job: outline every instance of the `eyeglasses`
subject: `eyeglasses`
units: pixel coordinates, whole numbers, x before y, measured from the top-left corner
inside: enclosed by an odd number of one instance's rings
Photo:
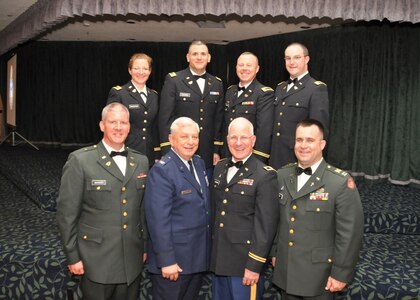
[[[291,60],[295,61],[298,61],[302,59],[304,57],[306,57],[306,55],[302,56],[299,55],[291,57],[288,56],[283,59],[287,62],[293,61]]]
[[[245,142],[254,136],[252,135],[250,136],[228,136],[229,141],[234,142],[235,142],[235,143],[239,141],[240,142]]]
[[[141,71],[148,72],[151,70],[149,68],[137,67],[133,67],[132,70],[137,71]]]

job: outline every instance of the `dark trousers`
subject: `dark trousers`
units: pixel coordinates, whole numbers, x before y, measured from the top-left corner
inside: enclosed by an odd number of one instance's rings
[[[152,282],[152,296],[153,300],[197,300],[203,281],[204,273],[196,273],[194,274],[180,275],[177,281],[171,281],[167,279],[163,278],[161,274],[149,274]]]
[[[251,299],[251,287],[243,285],[243,277],[221,276],[213,275],[212,280],[212,292],[213,300],[245,300]],[[264,279],[261,275],[257,285],[252,288],[256,288],[256,300],[262,299],[264,288]]]
[[[328,291],[323,292],[321,295],[310,297],[299,296],[288,294],[284,291],[285,290],[280,289],[281,297],[282,300],[333,300],[337,299],[337,293],[333,293]]]
[[[81,284],[81,288],[83,295],[83,300],[122,300],[120,299],[129,300],[137,300],[139,295],[140,287],[140,283],[141,273],[136,279],[136,280],[129,285],[125,283],[119,284],[103,284],[94,282],[90,280],[85,276],[82,276]]]

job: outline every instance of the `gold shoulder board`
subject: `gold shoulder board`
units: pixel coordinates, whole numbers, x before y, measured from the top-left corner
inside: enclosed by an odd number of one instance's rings
[[[277,171],[275,169],[270,166],[264,166],[263,168],[267,171]]]
[[[176,77],[176,72],[170,72],[169,75],[171,77]]]
[[[314,84],[319,86],[320,85],[325,85],[326,87],[326,84],[324,82],[320,81],[315,81]]]
[[[114,86],[113,89],[117,90],[117,91],[122,89],[122,87],[118,85],[116,86]]]
[[[263,92],[274,91],[271,87],[262,87],[261,89]]]

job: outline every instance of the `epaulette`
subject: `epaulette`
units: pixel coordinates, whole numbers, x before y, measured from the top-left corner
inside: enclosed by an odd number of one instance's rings
[[[112,88],[118,91],[122,89],[122,87],[118,85],[116,86],[115,86]]]
[[[234,86],[236,85],[231,85],[226,89],[229,89],[233,87]]]
[[[197,154],[194,154],[195,157],[201,158],[201,156]]]
[[[270,87],[263,87],[260,89],[264,92],[275,91]]]
[[[83,149],[84,151],[88,151],[95,150],[97,147],[97,145],[90,145],[92,146],[84,147]]]
[[[156,94],[157,94],[159,93],[155,90],[153,89],[149,89],[152,91]]]
[[[138,154],[142,154],[142,153],[135,149],[128,147],[125,148],[130,149],[131,152]]]
[[[171,77],[176,77],[177,76],[176,72],[170,72],[169,75]]]
[[[222,158],[218,161],[223,161],[227,159],[226,156],[225,158]]]
[[[288,164],[283,166],[282,169],[284,168],[295,167],[297,166],[297,162],[292,162],[294,163],[290,163]]]
[[[332,165],[327,165],[327,170],[335,174],[340,175],[343,177],[349,176],[347,172],[335,167],[331,166]]]
[[[220,81],[222,81],[222,79],[216,76],[215,77],[216,79]]]
[[[74,151],[73,154],[86,153],[84,152],[95,150],[97,149],[97,145],[91,145],[89,146],[85,146],[87,147],[80,148]]]
[[[280,85],[286,81],[281,81],[283,82],[278,83],[278,85]]]
[[[314,84],[320,86],[318,85],[323,85],[327,86],[324,82],[320,81],[315,81]]]
[[[276,173],[276,170],[270,166],[264,166],[264,168],[263,166],[264,170],[269,171],[275,171]]]
[[[162,165],[166,165],[171,159],[171,157],[169,156],[165,156],[161,158],[158,162],[158,163]]]

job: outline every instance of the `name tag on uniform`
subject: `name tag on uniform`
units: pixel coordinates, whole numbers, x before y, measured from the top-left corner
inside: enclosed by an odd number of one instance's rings
[[[190,93],[182,92],[180,92],[179,95],[181,97],[189,97],[192,95]]]
[[[254,101],[245,101],[241,103],[243,104],[241,105],[246,106],[250,106],[254,105]]]
[[[219,92],[217,91],[210,91],[210,95],[219,95]]]
[[[139,109],[140,107],[140,105],[138,104],[129,104],[129,109]]]
[[[106,180],[102,180],[95,179],[91,180],[91,186],[106,186]]]
[[[192,193],[192,189],[189,189],[181,191],[181,195],[187,195]]]
[[[147,174],[145,173],[139,173],[141,174],[137,175],[136,179],[137,177],[137,179],[146,178],[147,176]]]

